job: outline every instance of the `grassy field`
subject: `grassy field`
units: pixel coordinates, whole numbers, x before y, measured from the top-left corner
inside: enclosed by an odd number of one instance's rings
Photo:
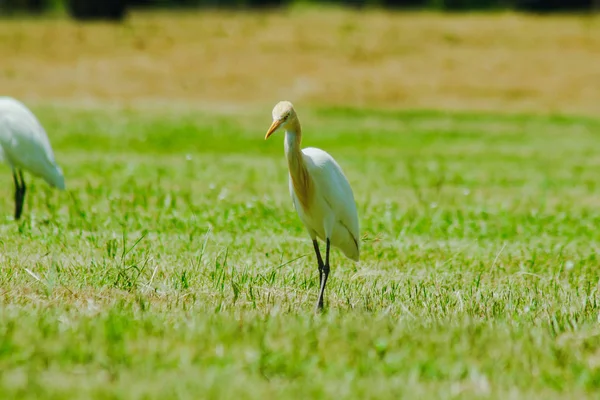
[[[69,193],[56,193],[38,180],[31,180],[25,220],[18,225],[10,221],[11,195],[0,200],[5,219],[0,229],[2,306],[0,332],[1,398],[164,398],[199,397],[292,397],[395,398],[399,395],[442,398],[488,395],[493,398],[590,397],[600,384],[600,341],[598,297],[598,229],[597,170],[600,160],[594,148],[599,120],[569,118],[371,111],[329,108],[299,110],[306,131],[304,144],[327,148],[344,167],[356,194],[362,231],[362,261],[356,265],[333,252],[333,273],[328,290],[328,314],[313,316],[318,278],[311,244],[292,208],[288,195],[281,134],[266,142],[262,138],[270,122],[270,110],[245,119],[192,113],[80,110],[38,106],[36,110],[50,131],[69,186]],[[7,170],[0,182],[7,193],[12,183]]]
[[[60,193],[28,175],[29,190],[22,222],[12,222],[12,179],[6,167],[0,177],[0,321],[0,399],[343,398],[596,398],[600,387],[599,212],[597,135],[600,119],[582,116],[599,111],[597,20],[577,17],[541,19],[502,14],[487,16],[394,15],[299,11],[290,14],[236,15],[136,14],[123,26],[73,24],[62,19],[4,21],[0,25],[1,93],[27,100],[48,130],[69,191]],[[275,101],[292,99],[304,126],[304,144],[329,150],[346,171],[357,200],[362,236],[361,261],[354,265],[334,249],[325,315],[314,315],[318,276],[311,243],[290,203],[281,133],[263,141]],[[303,81],[301,59],[314,69]],[[320,40],[314,27],[323,27],[331,41]],[[247,38],[248,49],[230,33]],[[382,42],[388,31],[400,38]],[[353,40],[331,34],[345,31]]]

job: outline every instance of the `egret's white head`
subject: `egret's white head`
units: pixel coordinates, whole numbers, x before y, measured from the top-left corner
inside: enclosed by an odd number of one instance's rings
[[[292,120],[297,117],[294,109],[292,103],[288,101],[281,101],[274,106],[272,113],[273,121],[270,127],[265,136],[265,140],[269,138],[272,134],[280,128],[283,127]]]

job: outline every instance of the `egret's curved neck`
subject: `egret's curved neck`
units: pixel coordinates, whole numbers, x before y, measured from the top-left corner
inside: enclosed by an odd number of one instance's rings
[[[286,156],[290,170],[290,172],[299,170],[303,167],[303,162],[301,148],[301,127],[297,118],[289,121],[285,128],[285,136],[284,147]]]
[[[308,208],[311,189],[311,183],[309,174],[304,161],[301,149],[301,127],[297,117],[292,120],[290,120],[286,126],[284,146],[290,174],[295,194],[304,208]]]

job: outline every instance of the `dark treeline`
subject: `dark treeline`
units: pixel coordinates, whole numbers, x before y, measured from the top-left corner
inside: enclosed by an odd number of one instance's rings
[[[125,15],[127,10],[133,8],[216,8],[243,9],[284,7],[298,0],[0,0],[0,13],[4,14],[23,13],[39,13],[62,6],[66,8],[72,16],[78,19],[110,19],[119,20]],[[600,0],[329,0],[325,1],[307,0],[299,0],[306,3],[320,3],[337,4],[356,8],[367,7],[380,7],[399,10],[406,9],[434,9],[446,11],[472,11],[510,9],[519,11],[543,13],[558,12],[588,12],[600,8]]]

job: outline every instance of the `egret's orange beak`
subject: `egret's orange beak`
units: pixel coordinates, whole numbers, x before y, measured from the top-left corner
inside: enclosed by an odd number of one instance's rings
[[[280,120],[274,120],[267,132],[265,136],[265,140],[267,140],[279,127],[282,123],[284,121]]]

